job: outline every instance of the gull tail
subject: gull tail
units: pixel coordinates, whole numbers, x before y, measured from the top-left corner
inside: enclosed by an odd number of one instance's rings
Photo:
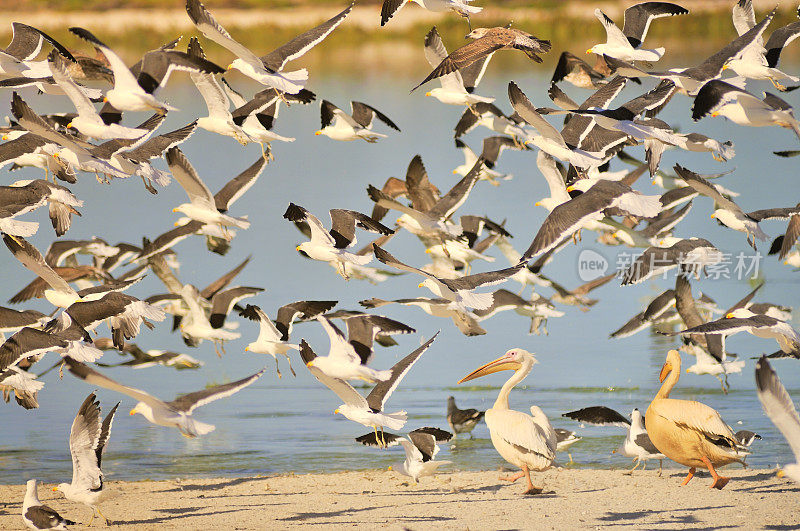
[[[33,236],[38,231],[39,223],[35,222],[20,221],[12,218],[2,218],[0,221],[0,231],[8,234],[12,236],[27,237]]]

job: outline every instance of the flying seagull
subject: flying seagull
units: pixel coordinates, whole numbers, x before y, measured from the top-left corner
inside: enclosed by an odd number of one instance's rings
[[[417,484],[420,477],[434,476],[438,467],[452,463],[446,460],[436,461],[434,459],[439,450],[437,442],[447,442],[452,438],[452,434],[444,430],[430,427],[423,427],[409,432],[407,437],[385,432],[382,435],[383,441],[379,440],[376,433],[368,433],[354,439],[365,446],[387,447],[397,445],[402,445],[404,449],[406,458],[404,462],[395,467],[388,467],[392,470],[396,470],[403,475],[411,477]]]
[[[387,136],[373,131],[372,126],[376,117],[390,128],[400,131],[399,127],[384,114],[373,107],[364,103],[356,101],[351,101],[352,115],[349,115],[327,100],[321,100],[321,129],[315,132],[316,136],[323,135],[337,141],[350,141],[362,139],[369,143],[375,143],[379,139]]]
[[[472,0],[384,0],[382,5],[381,14],[381,26],[383,26],[404,6],[409,2],[416,3],[425,9],[434,12],[441,12],[452,11],[457,13],[466,19],[470,25],[470,15],[479,13],[484,8],[469,5]]]
[[[266,369],[240,380],[225,384],[207,387],[202,390],[180,396],[169,402],[165,402],[143,391],[120,384],[86,365],[66,356],[65,361],[70,372],[74,375],[90,384],[95,385],[127,395],[139,401],[129,414],[141,413],[149,422],[158,425],[177,428],[185,437],[192,438],[206,434],[214,430],[215,426],[197,421],[191,416],[195,408],[205,405],[213,401],[230,396],[253,383],[264,373]]]

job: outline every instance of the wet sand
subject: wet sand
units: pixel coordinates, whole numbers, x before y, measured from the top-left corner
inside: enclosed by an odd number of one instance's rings
[[[211,529],[262,529],[314,525],[315,530],[356,526],[415,529],[432,528],[513,528],[564,529],[603,526],[630,526],[649,529],[702,529],[711,528],[800,529],[800,485],[775,477],[775,471],[731,468],[722,471],[733,478],[723,491],[710,489],[710,476],[698,474],[686,487],[679,486],[686,472],[682,469],[665,469],[661,478],[655,470],[637,471],[631,476],[620,470],[555,469],[534,475],[534,483],[545,487],[542,495],[522,496],[524,479],[512,485],[500,480],[499,471],[443,473],[434,478],[422,478],[419,485],[395,472],[379,470],[325,474],[285,475],[252,478],[122,482],[108,481],[110,497],[100,504],[102,512],[120,529]],[[25,485],[0,486],[0,529],[24,529],[20,514]],[[40,485],[39,498],[67,518],[88,524],[91,509],[65,500],[46,485]],[[103,526],[97,519],[92,527]]]

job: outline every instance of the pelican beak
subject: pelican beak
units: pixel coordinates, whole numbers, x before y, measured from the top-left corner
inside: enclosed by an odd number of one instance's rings
[[[314,133],[316,137],[317,136],[318,136],[322,134],[322,132],[323,131],[319,130]]]
[[[499,358],[488,363],[480,367],[457,382],[458,384],[484,376],[497,372],[507,370],[516,370],[520,368],[520,363],[510,360],[505,354]]]
[[[735,317],[733,313],[732,312],[727,314],[726,313],[726,318],[733,318]]]
[[[776,474],[777,477],[782,478],[785,476],[785,472],[783,470],[779,470]]]
[[[715,213],[712,213],[710,217],[713,218],[715,218]]]
[[[660,372],[659,377],[659,381],[662,382],[673,369],[672,365],[668,362],[666,362],[663,366]]]

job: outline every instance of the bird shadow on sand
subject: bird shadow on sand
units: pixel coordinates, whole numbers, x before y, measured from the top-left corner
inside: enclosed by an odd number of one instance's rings
[[[763,529],[767,530],[782,531],[800,530],[800,524],[782,525],[773,525],[765,524]]]
[[[277,521],[291,522],[292,521],[301,521],[319,518],[331,518],[348,515],[355,513],[375,510],[390,507],[388,506],[370,506],[372,507],[350,508],[327,512],[299,512],[292,516],[277,519]]]
[[[167,492],[196,491],[205,491],[216,490],[251,482],[257,482],[263,478],[234,478],[234,479],[223,481],[218,483],[206,484],[181,484],[175,487],[158,491],[153,491],[158,493]]]
[[[232,513],[246,511],[248,507],[259,507],[262,505],[241,506],[241,508],[231,509],[200,513],[196,511],[203,509],[207,509],[207,507],[202,507],[192,508],[191,512],[184,511],[183,514],[168,514],[162,517],[156,517],[138,520],[114,520],[115,525],[157,524],[170,522],[173,523],[177,520],[182,518],[206,516],[216,516],[227,513]],[[171,509],[166,510],[162,509],[157,511],[171,511]]]
[[[605,525],[618,525],[645,524],[645,522],[633,522],[658,514],[664,514],[664,516],[659,518],[659,525],[669,525],[671,524],[684,526],[690,524],[696,524],[701,523],[693,513],[709,510],[727,508],[733,507],[733,505],[723,505],[719,506],[712,506],[688,508],[663,510],[648,510],[625,512],[608,511],[605,515],[598,517],[598,520],[608,523]],[[674,514],[676,513],[687,513],[685,514]]]

